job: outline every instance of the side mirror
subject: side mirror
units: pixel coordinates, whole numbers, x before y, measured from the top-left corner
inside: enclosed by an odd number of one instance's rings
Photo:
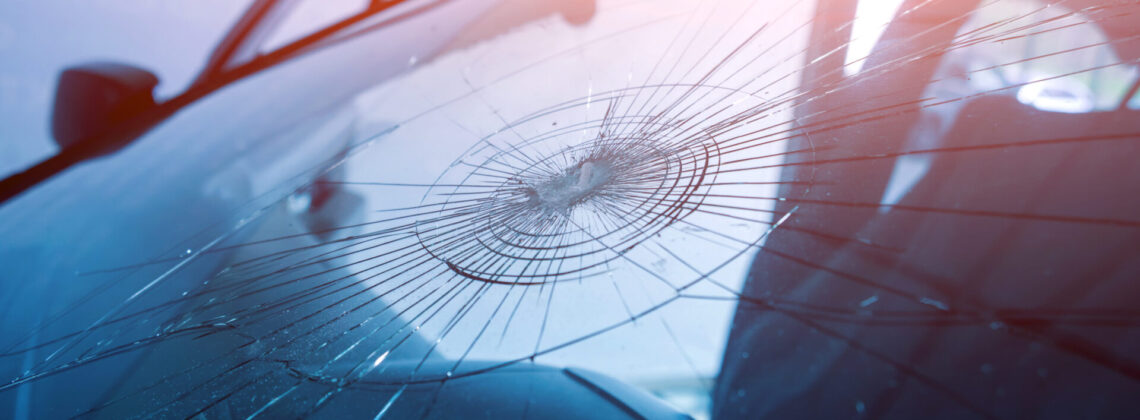
[[[91,157],[111,153],[123,147],[130,140],[104,138],[113,128],[154,107],[153,90],[159,79],[149,71],[127,65],[114,63],[92,63],[66,69],[60,74],[55,99],[51,126],[54,140],[63,149],[75,147],[85,142],[100,142],[104,145],[86,145],[92,152]]]

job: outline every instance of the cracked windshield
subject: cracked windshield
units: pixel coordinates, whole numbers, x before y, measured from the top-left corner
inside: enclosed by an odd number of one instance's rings
[[[1127,419],[1140,407],[1140,69],[1140,2],[1083,0],[267,0],[174,2],[49,0],[0,4],[0,346],[0,418],[650,418]]]

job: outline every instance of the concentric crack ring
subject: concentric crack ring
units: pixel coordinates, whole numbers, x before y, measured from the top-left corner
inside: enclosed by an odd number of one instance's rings
[[[588,97],[570,106],[558,105],[507,127],[483,139],[468,154],[454,162],[428,194],[447,195],[439,215],[416,226],[421,247],[461,277],[484,282],[515,285],[535,285],[593,277],[607,272],[611,262],[622,258],[626,252],[698,209],[708,192],[720,160],[715,140],[704,134],[667,137],[675,131],[673,124],[649,116],[597,119],[559,128],[555,120],[542,132],[533,127],[592,104]]]

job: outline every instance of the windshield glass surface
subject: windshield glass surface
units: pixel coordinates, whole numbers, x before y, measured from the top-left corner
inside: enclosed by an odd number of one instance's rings
[[[1008,418],[1122,418],[1138,409],[1140,337],[1134,300],[1140,293],[1140,124],[1136,104],[1140,57],[1140,6],[1125,2],[1018,0],[525,1],[410,4],[384,26],[323,47],[220,90],[153,128],[128,150],[80,166],[0,207],[0,300],[5,307],[0,354],[0,411],[16,418],[87,416],[127,417],[262,416],[448,417],[459,401],[483,398],[495,376],[544,371],[596,371],[670,409],[697,418]],[[511,399],[525,417],[540,386],[519,386]],[[32,131],[6,112],[5,148]],[[26,166],[30,152],[0,155],[4,169]],[[73,62],[74,51],[42,46]],[[31,111],[48,114],[50,103],[32,102]]]

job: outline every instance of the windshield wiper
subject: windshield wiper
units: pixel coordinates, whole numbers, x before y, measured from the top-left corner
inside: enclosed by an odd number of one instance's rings
[[[0,205],[80,162],[116,152],[183,108],[223,87],[316,49],[352,38],[360,33],[338,36],[342,32],[396,6],[410,2],[406,0],[372,1],[368,7],[360,12],[270,52],[258,55],[257,50],[265,36],[273,30],[296,1],[292,0],[256,0],[215,49],[203,70],[187,90],[169,100],[158,102],[153,97],[153,89],[158,83],[157,77],[143,69],[116,63],[96,63],[66,69],[61,73],[56,95],[52,126],[53,136],[60,149],[56,154],[24,170],[0,180]],[[402,21],[405,17],[421,13],[449,0],[436,0],[369,26],[366,31],[376,30]],[[106,100],[105,92],[115,92],[111,101]]]

